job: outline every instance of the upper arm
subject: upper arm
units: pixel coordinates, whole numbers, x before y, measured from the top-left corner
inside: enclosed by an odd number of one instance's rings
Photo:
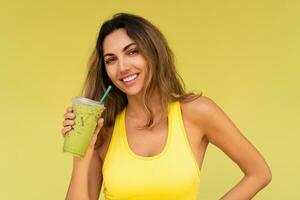
[[[220,149],[232,159],[241,169],[245,174],[259,176],[265,178],[270,178],[271,174],[268,166],[261,155],[251,143],[244,137],[240,131],[219,106],[207,97],[203,96],[193,102],[194,112],[194,118],[197,122],[202,128],[206,137],[209,141]]]
[[[92,158],[89,169],[88,180],[88,187],[90,199],[94,200],[98,200],[101,188],[103,178],[102,177],[102,161],[99,155],[98,150],[94,150]]]

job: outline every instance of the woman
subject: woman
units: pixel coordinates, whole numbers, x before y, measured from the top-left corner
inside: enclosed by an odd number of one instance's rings
[[[106,99],[105,105],[106,109],[99,120],[89,149],[83,159],[74,157],[73,171],[66,199],[98,199],[101,186],[103,182],[106,199],[167,199],[197,199],[200,181],[200,171],[207,146],[210,142],[215,145],[228,155],[241,169],[245,175],[240,182],[220,199],[226,200],[243,199],[251,199],[255,194],[269,183],[271,179],[271,172],[263,158],[251,143],[242,135],[238,129],[228,117],[211,99],[200,94],[186,93],[183,88],[183,83],[175,68],[172,53],[164,37],[158,29],[144,18],[131,14],[119,13],[102,25],[99,34],[96,47],[90,59],[89,70],[83,90],[83,96],[97,101],[108,85],[112,85],[113,89]],[[63,125],[62,134],[66,135],[74,123],[73,107],[68,107]]]

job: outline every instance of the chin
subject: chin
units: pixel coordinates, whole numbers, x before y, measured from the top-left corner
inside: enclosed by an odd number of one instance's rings
[[[143,94],[142,93],[142,88],[128,88],[121,90],[128,96],[135,96]]]
[[[124,93],[128,96],[137,96],[142,94],[142,92],[140,91],[129,91],[131,92],[127,91]]]
[[[128,96],[134,96],[141,95],[143,91],[143,84],[140,83],[144,81],[138,80],[139,81],[132,85],[127,85],[126,87],[126,85],[119,82],[115,83],[115,84],[119,90],[120,90]]]

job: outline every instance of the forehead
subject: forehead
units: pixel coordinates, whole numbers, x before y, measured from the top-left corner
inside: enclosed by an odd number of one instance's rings
[[[127,45],[133,42],[134,42],[127,34],[125,29],[121,28],[114,31],[105,37],[104,41],[103,42],[103,48],[104,54],[107,53],[111,53],[115,52],[120,51]]]

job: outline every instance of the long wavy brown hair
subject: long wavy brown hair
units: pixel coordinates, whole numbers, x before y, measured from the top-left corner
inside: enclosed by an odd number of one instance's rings
[[[186,93],[184,89],[185,85],[182,79],[175,69],[174,60],[174,56],[165,38],[156,26],[145,19],[139,16],[127,13],[116,13],[111,19],[104,22],[101,27],[98,36],[96,46],[91,55],[88,64],[88,73],[80,95],[90,99],[98,100],[110,84],[112,86],[112,90],[106,98],[105,103],[106,110],[101,114],[104,119],[104,125],[99,133],[95,148],[101,147],[107,136],[107,130],[113,126],[117,115],[128,105],[127,96],[112,83],[106,72],[103,56],[103,42],[106,36],[116,30],[121,28],[125,29],[129,37],[136,42],[140,52],[145,58],[148,65],[146,70],[147,76],[144,84],[143,95],[143,100],[144,108],[147,114],[148,122],[141,128],[153,128],[154,124],[154,115],[149,105],[149,100],[154,91],[158,91],[161,97],[160,102],[162,110],[162,117],[167,111],[167,105],[171,102],[177,101],[188,102],[200,97],[203,94]]]

